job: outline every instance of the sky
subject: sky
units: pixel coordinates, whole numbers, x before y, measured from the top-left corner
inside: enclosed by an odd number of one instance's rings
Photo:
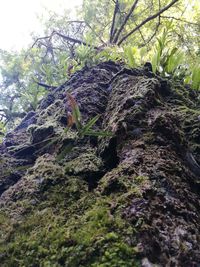
[[[26,47],[30,44],[31,40],[30,33],[32,32],[36,32],[40,33],[40,23],[37,16],[46,16],[47,10],[51,10],[62,14],[62,9],[72,9],[77,6],[81,6],[82,0],[0,0],[0,49],[11,50],[19,50]]]

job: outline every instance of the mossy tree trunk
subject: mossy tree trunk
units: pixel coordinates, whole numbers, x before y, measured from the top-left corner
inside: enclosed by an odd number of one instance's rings
[[[0,148],[0,207],[0,258],[1,266],[114,266],[198,266],[200,262],[200,153],[200,101],[199,94],[172,81],[163,79],[144,69],[126,70],[121,65],[111,62],[106,62],[89,69],[85,68],[75,74],[61,87],[51,92],[40,104],[37,110],[28,114],[14,131],[8,134]],[[78,138],[76,128],[65,133],[67,122],[67,113],[70,109],[66,94],[67,90],[77,100],[84,123],[99,113],[101,117],[95,126],[95,131],[113,131],[113,137],[90,137]]]

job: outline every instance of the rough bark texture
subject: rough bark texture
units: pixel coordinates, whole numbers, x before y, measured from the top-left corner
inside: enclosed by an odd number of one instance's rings
[[[198,93],[173,82],[163,80],[144,69],[126,70],[119,72],[122,66],[112,62],[106,62],[98,65],[90,69],[86,68],[72,76],[65,85],[53,91],[41,102],[36,112],[29,113],[15,130],[7,135],[0,149],[0,258],[1,266],[34,266],[93,266],[107,267],[160,266],[199,266],[200,262],[200,153],[200,99]],[[79,105],[84,122],[98,114],[103,114],[95,126],[96,130],[112,131],[115,136],[102,138],[92,137],[77,138],[75,128],[65,134],[64,130],[67,122],[67,112],[70,108],[67,102],[66,93],[67,89],[74,96]]]

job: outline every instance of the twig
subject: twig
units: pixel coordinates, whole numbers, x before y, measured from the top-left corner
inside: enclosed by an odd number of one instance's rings
[[[159,14],[158,19],[158,23],[157,24],[154,32],[146,42],[144,42],[144,44],[140,47],[143,47],[149,44],[151,41],[155,36],[158,30],[161,23],[161,17]],[[159,11],[161,7],[161,5],[160,0],[159,1]]]
[[[161,18],[171,19],[175,20],[189,24],[199,26],[199,24],[198,23],[190,22],[186,20],[179,18],[178,18],[171,16],[161,16]]]
[[[160,24],[160,22],[158,23],[157,24],[154,32],[145,43],[141,46],[140,47],[140,48],[145,46],[149,44],[155,36],[159,28]]]

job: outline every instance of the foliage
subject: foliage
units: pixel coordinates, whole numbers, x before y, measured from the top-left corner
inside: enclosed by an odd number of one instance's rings
[[[196,89],[200,89],[200,65],[195,65],[192,69],[192,79],[191,77],[192,81],[192,88],[198,90]]]
[[[101,116],[97,115],[93,118],[88,121],[85,125],[83,125],[81,117],[81,114],[77,103],[73,97],[68,92],[68,96],[70,104],[72,110],[72,114],[70,113],[68,113],[68,124],[66,129],[66,133],[75,123],[78,132],[78,136],[81,138],[88,135],[89,136],[113,136],[113,134],[109,132],[103,131],[98,131],[90,130],[100,117]]]
[[[155,49],[154,54],[152,57],[152,64],[153,72],[159,71],[160,72],[164,75],[171,74],[173,74],[183,61],[183,52],[181,51],[176,47],[169,48],[169,45],[168,45],[171,41],[171,29],[172,25],[171,23],[165,28],[164,29],[162,34],[159,39],[158,37],[157,40],[158,42]]]
[[[31,110],[35,110],[40,100],[45,94],[45,90],[38,85],[35,81],[36,71],[35,71],[39,64],[37,61],[37,56],[34,60],[28,59],[24,59],[25,54],[24,54],[23,50],[21,54],[15,54],[4,51],[1,51],[0,56],[1,63],[0,70],[2,78],[1,87],[0,112],[2,119],[5,123],[8,128],[14,126],[16,119],[24,116],[25,113]]]
[[[197,90],[200,89],[200,68],[199,64],[197,64],[193,67],[187,63],[187,62],[184,58],[184,52],[176,47],[172,46],[169,49],[169,45],[172,41],[171,33],[172,31],[172,25],[173,27],[172,23],[168,24],[166,28],[164,28],[163,32],[160,38],[157,38],[158,43],[157,44],[153,55],[151,60],[153,71],[154,73],[158,71],[160,73],[164,76],[168,76],[172,75],[175,78],[184,78],[184,82],[187,83],[185,84],[190,83],[192,88]]]
[[[0,51],[0,72],[2,78],[0,82],[0,121],[6,124],[6,128],[11,129],[29,110],[35,110],[42,97],[49,91],[64,83],[75,71],[81,69],[84,65],[90,66],[106,60],[121,61],[133,68],[151,60],[154,72],[158,72],[165,76],[172,76],[192,85],[192,89],[199,89],[199,61],[200,49],[199,45],[200,13],[198,0],[190,1],[179,0],[165,1],[154,1],[148,0],[144,1],[118,0],[114,1],[104,0],[84,0],[82,5],[77,14],[77,20],[71,20],[69,13],[66,9],[61,17],[51,12],[48,20],[43,21],[43,37],[38,37],[36,32],[33,36],[33,43],[31,48],[16,52]]]

